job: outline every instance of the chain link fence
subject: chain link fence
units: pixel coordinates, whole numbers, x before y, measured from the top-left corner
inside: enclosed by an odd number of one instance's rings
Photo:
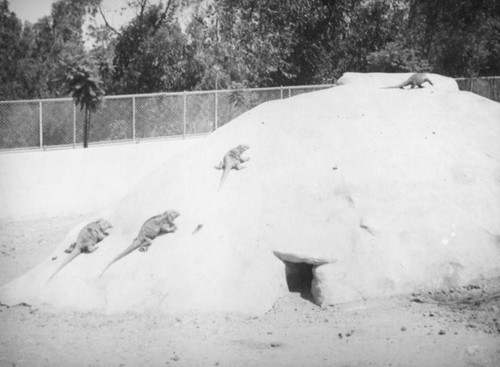
[[[334,85],[315,85],[317,86],[286,87],[255,89],[146,94],[142,95],[114,96],[103,97],[103,102],[99,109],[91,114],[91,125],[89,131],[89,145],[120,142],[135,142],[152,138],[181,137],[208,134],[250,109],[266,101],[286,98],[299,94],[331,87]],[[9,151],[17,149],[44,149],[54,147],[75,147],[83,145],[84,112],[74,105],[71,98],[24,101],[0,101],[0,151]]]
[[[458,85],[460,90],[472,92],[495,101],[500,102],[500,77],[482,77],[480,78],[461,78],[455,79]]]
[[[40,122],[42,118],[41,102],[27,102],[20,102],[4,103],[0,104],[0,149],[40,147],[42,133],[42,126]]]
[[[334,85],[315,85],[309,86],[230,90],[119,96],[109,96],[104,98],[101,107],[91,115],[91,125],[89,131],[89,145],[120,142],[134,142],[156,138],[193,136],[207,134],[222,126],[243,113],[264,102],[274,100],[289,98],[296,95],[332,87]],[[83,145],[84,112],[74,105],[70,98],[24,101],[8,101],[0,102],[0,151],[11,151],[17,149],[44,149],[54,147],[78,147]],[[460,89],[474,92],[500,102],[500,76],[490,78],[456,79]]]

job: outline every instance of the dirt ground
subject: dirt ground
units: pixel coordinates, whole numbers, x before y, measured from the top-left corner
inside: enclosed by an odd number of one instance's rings
[[[0,366],[292,366],[500,366],[500,279],[492,279],[463,287],[381,299],[369,300],[323,308],[318,307],[295,292],[278,300],[266,314],[256,317],[236,313],[218,314],[128,314],[110,316],[87,313],[54,313],[24,305],[12,307],[0,306]],[[47,256],[70,228],[81,221],[82,217],[66,217],[26,222],[0,222],[0,285],[5,284],[37,264]]]

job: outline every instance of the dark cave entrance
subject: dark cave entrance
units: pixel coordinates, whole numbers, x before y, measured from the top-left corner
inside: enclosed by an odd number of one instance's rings
[[[314,303],[314,298],[312,294],[311,288],[313,279],[313,265],[303,262],[293,262],[282,260],[285,265],[285,272],[287,284],[289,291],[293,293],[300,293],[301,297]]]

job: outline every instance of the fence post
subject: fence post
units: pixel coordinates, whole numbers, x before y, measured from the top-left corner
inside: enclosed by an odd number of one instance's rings
[[[280,86],[280,99],[283,99],[283,86]]]
[[[76,106],[74,102],[73,104],[73,147],[75,150],[76,146]]]
[[[132,138],[133,142],[137,141],[136,140],[136,104],[135,102],[136,100],[134,95],[132,98]]]
[[[184,91],[183,96],[183,139],[185,139],[186,133],[186,120],[187,116],[186,101],[186,91]]]
[[[215,92],[215,120],[214,129],[215,131],[218,127],[218,94],[216,89]]]
[[[499,92],[497,87],[496,89],[497,83],[500,87],[500,84],[495,82],[499,81],[500,83],[500,79],[494,78],[491,79],[491,81],[490,85],[491,89],[493,92],[493,97],[495,101],[500,102],[499,96]]]
[[[288,98],[291,98],[291,87],[289,87],[288,92]]]
[[[43,117],[42,110],[42,103],[40,100],[39,105],[39,139],[40,149],[43,149],[43,126],[42,115]]]

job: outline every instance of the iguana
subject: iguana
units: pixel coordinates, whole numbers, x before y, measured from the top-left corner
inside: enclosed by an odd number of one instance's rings
[[[426,73],[416,73],[411,76],[405,81],[396,86],[384,87],[384,89],[393,88],[399,88],[403,89],[407,86],[411,86],[411,88],[415,88],[416,86],[420,88],[424,88],[422,86],[423,83],[427,82],[433,85],[433,84]]]
[[[250,147],[246,145],[238,145],[237,147],[232,149],[225,154],[222,160],[218,166],[215,166],[215,169],[223,170],[223,172],[219,186],[218,190],[219,192],[231,169],[241,170],[247,168],[240,165],[251,158],[244,158],[240,156]]]
[[[113,226],[106,220],[101,219],[90,223],[83,228],[79,233],[76,241],[67,249],[64,252],[69,254],[55,272],[50,276],[49,281],[63,268],[80,254],[83,253],[91,253],[99,248],[95,245],[109,235],[109,230]]]
[[[162,214],[149,218],[142,226],[137,237],[133,240],[132,244],[110,262],[103,270],[99,277],[101,277],[108,268],[114,263],[137,249],[142,252],[146,252],[154,239],[160,235],[174,232],[178,229],[173,222],[180,214],[174,210],[168,210]]]

